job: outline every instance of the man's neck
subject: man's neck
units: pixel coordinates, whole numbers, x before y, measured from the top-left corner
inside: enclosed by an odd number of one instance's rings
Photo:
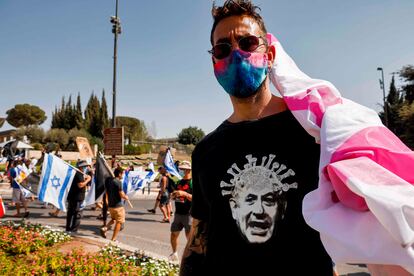
[[[255,120],[269,116],[283,111],[287,109],[286,105],[282,99],[273,95],[272,94],[267,85],[256,94],[251,97],[244,99],[240,99],[233,97],[231,99],[233,106],[234,113],[228,118],[228,122],[236,123],[238,122]]]

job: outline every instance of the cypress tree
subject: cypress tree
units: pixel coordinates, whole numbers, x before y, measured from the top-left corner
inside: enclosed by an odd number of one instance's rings
[[[399,115],[399,110],[401,109],[402,105],[402,97],[400,96],[400,92],[398,91],[395,85],[395,79],[393,75],[391,82],[389,92],[387,96],[386,103],[388,114],[388,128],[398,136],[401,136],[402,132],[403,132],[401,119]]]
[[[81,101],[80,92],[78,92],[77,100],[75,110],[75,114],[76,128],[78,129],[82,129],[84,125],[84,121],[83,119],[82,112]]]
[[[102,92],[101,105],[100,111],[101,123],[101,128],[102,130],[109,127],[109,120],[107,104],[105,96],[105,92],[104,88]]]

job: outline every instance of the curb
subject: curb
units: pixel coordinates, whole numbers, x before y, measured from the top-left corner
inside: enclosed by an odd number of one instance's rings
[[[157,254],[149,251],[145,251],[141,249],[125,244],[118,242],[115,243],[110,240],[99,237],[93,237],[86,235],[78,233],[76,234],[71,234],[72,237],[78,237],[84,239],[89,240],[93,242],[99,243],[105,246],[111,244],[115,245],[124,250],[132,253],[137,252],[144,252],[145,255],[152,258],[157,259],[169,261],[167,257],[162,255]],[[179,263],[177,262],[172,262],[175,263]]]

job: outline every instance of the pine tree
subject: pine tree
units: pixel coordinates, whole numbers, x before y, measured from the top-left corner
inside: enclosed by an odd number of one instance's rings
[[[105,96],[105,92],[104,88],[102,92],[101,105],[100,112],[101,122],[101,126],[102,130],[109,127],[110,123],[109,122],[108,109],[106,100]]]

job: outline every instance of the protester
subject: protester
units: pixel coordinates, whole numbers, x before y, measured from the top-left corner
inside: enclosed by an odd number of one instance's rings
[[[67,215],[66,227],[66,231],[75,233],[78,231],[82,214],[81,207],[83,202],[85,198],[86,186],[91,180],[91,177],[85,173],[87,166],[88,168],[88,163],[85,161],[79,161],[77,165],[81,172],[77,171],[72,182],[72,184],[68,194],[67,200],[68,204]]]
[[[10,171],[9,169],[11,186],[13,188],[12,197],[12,201],[13,203],[16,207],[16,213],[13,217],[18,217],[22,216],[20,210],[22,205],[25,211],[24,215],[24,217],[28,217],[29,214],[27,206],[27,200],[24,194],[19,185],[16,181],[16,177],[18,177],[18,171],[17,167],[21,164],[21,161],[15,160],[11,163]]]
[[[121,181],[123,176],[123,172],[124,172],[122,168],[116,168],[114,172],[115,178],[109,179],[105,184],[106,196],[111,217],[111,219],[106,226],[101,227],[100,231],[102,236],[106,238],[106,234],[107,230],[111,229],[111,226],[115,223],[114,231],[113,232],[112,241],[116,241],[116,237],[121,229],[121,225],[125,223],[125,209],[121,199],[129,200],[127,195],[123,192],[122,185]]]
[[[161,176],[160,178],[160,182],[159,203],[159,207],[164,217],[163,218],[162,222],[168,223],[170,222],[171,212],[170,197],[167,187],[168,189],[169,180],[168,173],[164,166],[159,167],[159,172]]]
[[[267,74],[275,59],[275,48],[267,45],[265,25],[255,6],[248,1],[227,1],[220,7],[213,6],[212,12],[214,21],[211,33],[212,59],[215,77],[229,95],[234,112],[214,131],[197,144],[192,156],[193,182],[193,197],[191,214],[193,218],[193,227],[181,266],[181,275],[333,275],[332,263],[322,244],[318,233],[306,224],[301,211],[303,196],[317,187],[319,147],[292,116],[282,99],[272,95]]]
[[[160,189],[157,196],[155,201],[154,206],[152,209],[147,209],[147,211],[151,213],[156,214],[156,210],[160,205],[161,197],[162,197],[164,193],[162,189],[161,190],[162,182],[164,176],[165,175],[161,174],[161,170],[165,171],[166,174],[166,172],[165,168],[163,168],[162,166],[158,168],[158,172],[160,172],[159,185]],[[160,208],[161,210],[161,207]]]
[[[321,187],[321,193],[312,193],[318,189],[320,147],[313,138],[325,138],[311,135],[333,127],[324,124],[338,124],[334,117],[343,115],[335,112],[322,124],[322,114],[337,103],[349,103],[337,96],[335,90],[330,83],[313,81],[296,68],[291,68],[294,64],[279,47],[277,51],[271,35],[267,33],[263,20],[257,12],[257,7],[247,0],[226,0],[221,8],[214,5],[212,13],[214,21],[211,33],[212,59],[215,77],[230,97],[234,112],[218,128],[199,142],[193,152],[193,197],[191,213],[193,218],[192,231],[181,264],[181,275],[333,275],[332,262],[321,241],[319,233],[306,224],[302,205],[308,202],[308,207],[321,208],[314,219],[315,226],[322,220],[328,204],[335,205],[339,200],[328,186]],[[269,71],[280,93],[290,92],[292,97],[285,100],[272,95],[269,86]],[[346,240],[346,235],[336,241],[339,255],[350,248],[340,247]],[[328,232],[330,227],[337,229],[335,220],[326,221],[322,224]],[[396,242],[395,247],[404,257],[410,255]],[[341,136],[340,129],[335,129],[334,140]],[[373,155],[374,150],[366,146],[368,156]],[[322,191],[329,191],[323,195],[330,197],[320,201]],[[345,211],[344,205],[336,206],[335,210]],[[349,208],[348,218],[357,212]],[[377,246],[365,250],[368,256]],[[361,253],[364,248],[357,244],[353,244]],[[313,197],[313,205],[307,199],[311,193]],[[366,213],[360,212],[362,225]],[[309,128],[303,124],[307,120],[311,121]],[[318,82],[322,89],[311,87]],[[287,100],[291,109],[296,117],[286,107]],[[290,77],[296,73],[301,76],[295,79]],[[385,251],[382,257],[388,258],[390,254]],[[354,155],[364,156],[361,150]],[[351,159],[353,155],[346,155],[344,159]],[[320,177],[328,177],[326,170]],[[346,227],[342,220],[338,227]],[[365,119],[352,117],[357,122]],[[388,233],[382,229],[381,236]],[[373,139],[370,132],[367,139]],[[285,58],[282,65],[280,56]],[[359,136],[359,141],[366,141]]]
[[[184,227],[186,237],[188,239],[191,227],[191,222],[190,213],[192,196],[191,163],[188,161],[182,161],[177,168],[183,172],[183,178],[176,184],[175,188],[176,190],[171,193],[171,197],[175,202],[175,209],[174,218],[170,228],[171,232],[170,240],[173,253],[169,256],[172,261],[178,261],[177,244],[179,235]]]

